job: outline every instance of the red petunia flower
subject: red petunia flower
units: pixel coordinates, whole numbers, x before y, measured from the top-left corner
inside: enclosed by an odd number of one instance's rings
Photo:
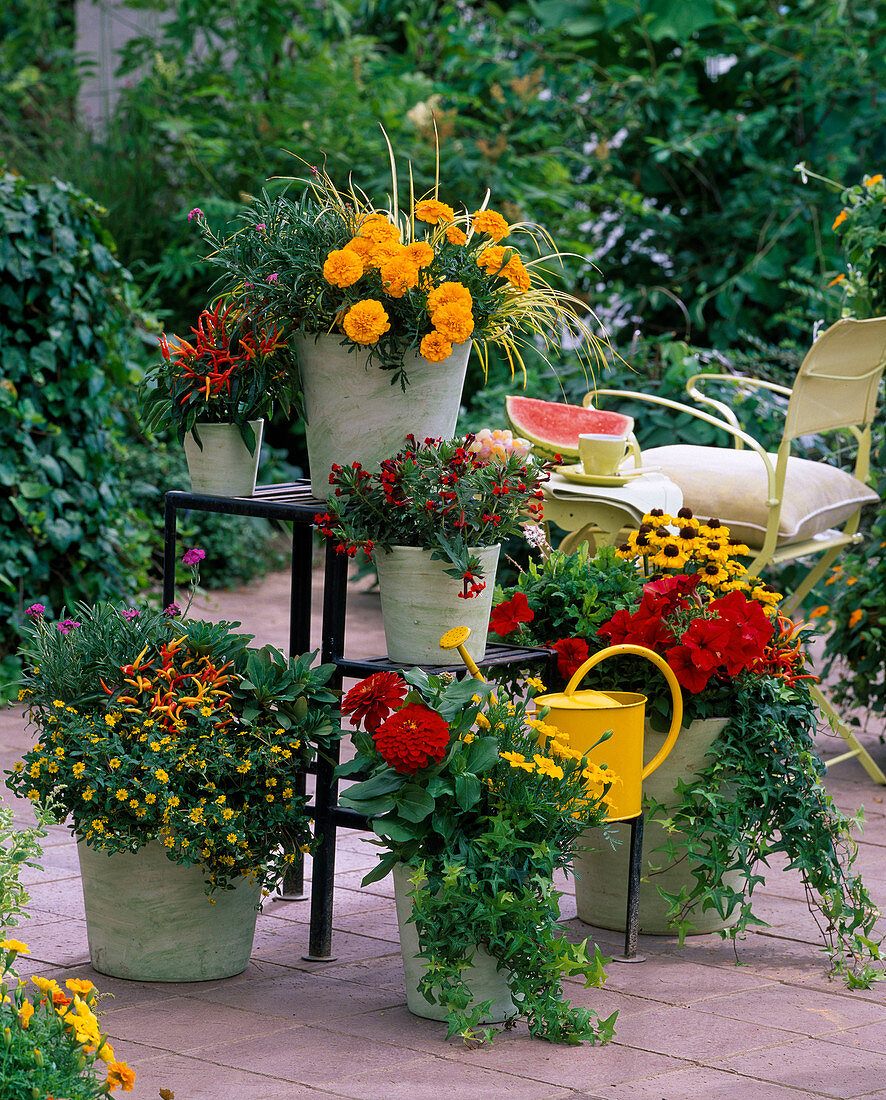
[[[357,727],[363,720],[365,729],[369,732],[376,730],[387,717],[403,703],[407,690],[407,684],[394,672],[380,672],[370,676],[353,687],[344,697],[342,704],[342,713],[350,716],[350,725]]]
[[[558,653],[557,662],[558,672],[565,680],[569,680],[589,655],[589,650],[586,641],[580,638],[566,638],[553,643],[552,648]]]
[[[682,645],[678,645],[671,648],[666,655],[667,662],[674,673],[682,689],[692,694],[697,694],[705,688],[714,673],[713,668],[701,665],[698,661],[698,651],[693,647]]]
[[[531,622],[534,618],[534,613],[529,607],[526,595],[518,590],[510,600],[499,604],[492,610],[489,629],[498,635],[503,637],[517,629],[522,622]]]
[[[440,762],[445,755],[449,742],[450,732],[448,723],[435,711],[423,704],[410,703],[384,721],[373,735],[377,749],[383,759],[399,773],[411,775],[433,762]]]

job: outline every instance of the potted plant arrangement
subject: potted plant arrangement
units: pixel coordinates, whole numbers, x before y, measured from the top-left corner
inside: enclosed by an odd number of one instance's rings
[[[253,650],[234,624],[182,620],[175,606],[164,610],[78,605],[73,616],[52,624],[40,604],[29,609],[31,628],[22,650],[27,669],[23,689],[39,739],[8,774],[8,787],[66,820],[77,836],[92,964],[98,971],[136,980],[201,980],[238,974],[248,963],[261,891],[272,886],[312,840],[305,797],[297,792],[297,778],[318,747],[337,733],[334,708],[338,695],[325,687],[332,666],[311,667],[312,654],[288,659],[271,647]]]
[[[254,493],[264,422],[278,407],[288,412],[296,392],[296,382],[280,352],[285,348],[280,331],[274,327],[259,328],[247,321],[241,311],[218,303],[213,310],[203,310],[189,340],[164,335],[160,341],[161,360],[147,373],[143,385],[143,423],[151,430],[171,429],[185,449],[193,492],[207,495],[250,496]]]
[[[378,866],[363,879],[365,885],[393,872],[410,1010],[419,1015],[448,1022],[448,1033],[469,1041],[493,1037],[493,1030],[476,1030],[484,1023],[525,1018],[532,1035],[559,1042],[604,1041],[612,1036],[615,1016],[601,1021],[592,1010],[570,1006],[563,998],[562,976],[581,975],[589,985],[604,981],[603,960],[597,948],[589,955],[586,942],[572,945],[558,934],[559,896],[552,883],[553,871],[567,868],[582,830],[602,822],[613,774],[603,767],[592,765],[543,725],[542,718],[528,718],[525,703],[475,680],[432,675],[416,668],[402,674],[378,673],[356,685],[343,700],[343,712],[364,731],[353,733],[357,756],[337,769],[341,777],[362,777],[343,792],[340,802],[370,816],[382,853]]]
[[[662,934],[717,930],[735,939],[753,922],[752,893],[771,854],[783,851],[802,875],[811,909],[826,918],[820,922],[833,965],[854,985],[870,982],[878,949],[872,937],[877,911],[853,866],[852,821],[841,815],[820,783],[824,768],[813,747],[818,713],[807,686],[801,630],[776,615],[777,592],[747,576],[738,558],[747,550],[715,521],[700,525],[685,509],[676,517],[652,512],[621,547],[603,549],[591,560],[584,549],[570,556],[551,551],[540,565],[532,563],[509,592],[499,591],[491,626],[507,636],[517,633],[528,644],[554,644],[563,676],[572,673],[590,652],[621,641],[643,645],[665,656],[683,688],[687,714],[675,750],[643,789],[652,815],[647,827],[645,882],[641,885],[640,924],[643,931]],[[623,928],[625,844],[614,851],[588,851],[575,862],[579,916],[588,923]],[[625,661],[617,671],[619,688],[633,679],[649,693],[652,727],[647,732],[647,755],[659,751],[662,698],[653,697],[646,672]],[[591,686],[603,687],[608,671],[595,675]]]
[[[383,619],[389,659],[409,665],[459,663],[458,653],[441,651],[438,643],[441,632],[465,624],[473,631],[467,650],[476,661],[483,658],[496,569],[501,541],[522,530],[522,524],[540,514],[541,485],[548,476],[544,466],[512,449],[499,456],[482,457],[476,451],[473,435],[463,440],[417,439],[408,435],[404,450],[382,460],[380,469],[372,474],[357,461],[346,467],[335,464],[328,480],[334,491],[327,510],[315,519],[324,535],[337,540],[337,549],[353,555],[362,550],[374,559],[378,573]]]
[[[438,189],[401,207],[396,168],[392,154],[392,189],[388,206],[377,206],[353,184],[341,191],[324,171],[313,167],[301,198],[261,195],[240,216],[240,228],[227,238],[213,233],[198,210],[194,213],[211,250],[207,261],[221,269],[218,286],[225,299],[256,320],[286,326],[298,362],[313,492],[323,499],[330,493],[325,477],[333,462],[345,466],[358,459],[369,469],[401,447],[407,432],[420,438],[453,436],[471,344],[476,342],[485,371],[491,346],[499,348],[513,369],[522,369],[522,347],[582,346],[595,356],[602,344],[583,319],[591,315],[586,304],[551,285],[544,275],[545,264],[562,261],[543,229],[528,223],[513,224],[484,202],[470,214],[440,201]],[[524,244],[536,255],[525,260]],[[539,241],[552,250],[540,255]]]

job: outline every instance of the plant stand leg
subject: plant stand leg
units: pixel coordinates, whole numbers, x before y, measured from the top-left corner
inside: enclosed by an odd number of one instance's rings
[[[823,693],[817,684],[810,683],[810,692],[822,712],[826,717],[832,729],[844,739],[850,750],[824,762],[827,769],[848,759],[856,758],[873,781],[881,785],[886,785],[886,776],[864,747],[858,740]]]
[[[631,820],[631,832],[629,862],[628,891],[626,917],[624,956],[614,956],[612,961],[617,962],[633,963],[645,961],[645,956],[637,954],[637,943],[639,927],[639,896],[642,867],[644,822],[646,816],[642,813]]]

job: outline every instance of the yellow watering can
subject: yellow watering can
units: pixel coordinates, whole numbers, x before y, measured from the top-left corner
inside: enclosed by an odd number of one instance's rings
[[[593,655],[580,666],[570,680],[564,692],[536,696],[534,702],[537,708],[548,707],[550,711],[545,720],[565,735],[571,748],[588,754],[588,761],[599,765],[606,764],[622,782],[613,785],[609,793],[611,807],[606,820],[621,821],[639,817],[642,812],[642,781],[664,761],[675,744],[682,723],[683,703],[681,690],[675,675],[661,656],[647,648],[629,644],[621,644],[603,650]],[[665,742],[658,754],[644,768],[643,763],[644,728],[646,696],[632,692],[583,690],[576,691],[577,686],[589,670],[607,658],[627,654],[644,657],[660,669],[668,682],[673,700],[673,716]],[[611,730],[612,736],[598,745],[602,737]]]

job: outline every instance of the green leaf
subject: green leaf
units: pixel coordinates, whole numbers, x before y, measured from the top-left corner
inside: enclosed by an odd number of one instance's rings
[[[395,798],[397,812],[405,819],[416,823],[422,821],[434,811],[435,804],[434,800],[425,789],[414,783],[407,783],[398,793]]]

